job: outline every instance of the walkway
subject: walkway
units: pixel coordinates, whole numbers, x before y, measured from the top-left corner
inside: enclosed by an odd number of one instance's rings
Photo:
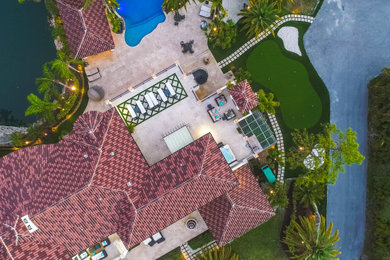
[[[331,122],[336,124],[340,128],[344,130],[351,126],[357,133],[361,152],[366,156],[367,144],[367,131],[366,127],[367,107],[367,84],[369,80],[378,74],[383,67],[390,67],[390,19],[386,18],[390,12],[390,4],[388,0],[367,1],[363,0],[335,0],[331,1],[325,1],[313,24],[304,37],[304,43],[306,51],[313,65],[330,91],[331,109]],[[340,260],[358,260],[364,246],[366,186],[366,163],[361,166],[346,167],[346,173],[340,175],[335,185],[328,188],[327,221],[334,222],[334,229],[340,229],[340,240],[337,244],[341,249]]]
[[[267,113],[268,117],[270,121],[277,140],[277,149],[282,152],[283,152],[283,162],[285,159],[285,153],[283,137],[281,130],[278,123],[275,115]],[[284,177],[285,167],[278,164],[277,179],[279,181],[283,183],[284,181]]]
[[[235,60],[243,54],[252,47],[264,39],[268,37],[268,35],[272,33],[269,31],[264,32],[264,31],[257,37],[259,38],[253,38],[243,45],[233,53],[218,63],[218,65],[221,69],[229,64]],[[282,20],[277,21],[274,25],[271,26],[273,30],[275,30],[283,24],[287,22],[294,21],[306,22],[311,23],[314,21],[314,17],[304,15],[290,14],[282,17]]]

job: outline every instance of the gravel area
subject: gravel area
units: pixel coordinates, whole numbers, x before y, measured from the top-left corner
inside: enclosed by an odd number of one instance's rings
[[[358,134],[358,141],[360,145],[360,150],[365,156],[367,147],[367,130],[366,126],[367,108],[367,85],[370,79],[377,75],[383,67],[390,67],[390,19],[387,18],[390,12],[390,1],[386,0],[367,1],[363,0],[325,0],[321,9],[316,19],[304,37],[305,48],[313,65],[329,89],[331,102],[331,122],[337,124],[339,128],[344,130],[351,126]],[[338,244],[342,252],[340,259],[351,260],[359,259],[364,245],[366,186],[366,162],[361,166],[346,167],[346,174],[340,175],[335,185],[328,188],[327,222],[332,221],[335,228],[340,230],[340,240]]]

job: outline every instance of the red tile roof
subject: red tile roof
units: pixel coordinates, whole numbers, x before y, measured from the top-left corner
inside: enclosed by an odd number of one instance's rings
[[[102,0],[96,0],[85,10],[82,9],[84,0],[56,0],[71,52],[74,58],[80,59],[106,51],[116,48],[115,47],[111,32],[105,12]]]
[[[210,133],[204,136],[152,166],[148,165],[115,108],[104,113],[88,112],[79,117],[74,126],[73,131],[57,144],[31,147],[17,151],[0,159],[0,223],[13,225],[19,216],[29,215],[30,219],[39,228],[30,235],[23,224],[19,219],[17,230],[30,236],[20,239],[17,246],[13,230],[4,225],[0,225],[0,257],[10,252],[15,259],[52,259],[53,250],[60,255],[71,256],[114,233],[118,233],[125,245],[129,247],[135,245],[160,230],[168,226],[228,191],[237,187],[238,182]]]
[[[230,94],[237,105],[241,113],[249,112],[252,109],[259,105],[259,103],[258,98],[256,93],[254,93],[250,85],[247,81],[248,80],[243,80],[245,81],[240,82],[230,89],[229,90]]]
[[[275,214],[267,199],[266,195],[262,191],[254,177],[248,165],[244,165],[234,171],[234,173],[238,179],[240,184],[238,187],[230,191],[218,198],[210,202],[199,210],[202,216],[217,242],[221,246],[228,243],[269,219]]]

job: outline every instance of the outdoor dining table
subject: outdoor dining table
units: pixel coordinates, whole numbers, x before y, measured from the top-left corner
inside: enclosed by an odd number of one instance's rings
[[[216,99],[215,97],[215,100],[218,106],[224,106],[222,105],[226,104],[227,101],[225,96],[223,94],[219,95]]]

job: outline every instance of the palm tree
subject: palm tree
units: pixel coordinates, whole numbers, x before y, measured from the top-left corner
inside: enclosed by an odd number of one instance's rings
[[[275,35],[274,31],[271,26],[277,20],[283,20],[277,14],[281,11],[277,7],[277,3],[271,0],[250,0],[250,4],[248,8],[241,11],[239,14],[243,18],[240,20],[243,25],[242,29],[247,31],[247,35],[251,37],[258,37],[261,32],[265,31],[271,31],[274,37]]]
[[[212,2],[211,0],[211,5],[210,9],[214,12],[214,18],[217,18],[220,13],[222,14],[222,18],[223,17],[227,16],[227,13],[222,4],[223,0],[213,0]],[[200,0],[201,3],[205,2],[207,0]]]
[[[51,69],[57,74],[60,79],[65,80],[72,79],[72,80],[76,79],[74,74],[71,70],[78,72],[76,69],[71,66],[71,63],[75,63],[78,64],[82,63],[81,61],[67,57],[66,53],[63,51],[59,50],[57,53],[57,59],[51,62]]]
[[[338,231],[337,229],[333,235],[332,234],[333,223],[331,222],[328,228],[326,228],[325,218],[321,215],[321,220],[319,225],[317,225],[315,216],[305,217],[299,216],[299,223],[294,220],[291,221],[292,228],[286,228],[286,235],[283,241],[288,247],[293,259],[303,260],[332,259],[338,259],[337,255],[341,253],[340,251],[336,250],[335,243],[339,240]]]
[[[320,202],[323,199],[325,191],[325,187],[324,184],[318,183],[310,183],[309,185],[302,183],[301,184],[300,178],[304,178],[302,177],[298,177],[297,181],[295,183],[295,188],[294,190],[298,199],[299,203],[301,203],[306,208],[312,205],[316,208],[316,204]]]
[[[43,68],[43,77],[39,78],[36,79],[36,84],[38,88],[39,93],[43,93],[44,95],[44,101],[50,101],[53,99],[59,99],[59,94],[60,96],[57,83],[58,84],[64,87],[66,87],[66,85],[58,80],[56,78],[53,72],[51,71],[48,63],[46,63]]]
[[[267,93],[266,95],[263,89],[261,89],[256,93],[258,94],[259,104],[259,108],[261,112],[266,112],[270,114],[275,114],[275,107],[279,107],[280,105],[280,103],[276,101],[274,101],[274,94],[272,93]]]
[[[107,6],[113,8],[119,7],[119,3],[118,5],[117,0],[110,0],[107,2],[108,1],[104,1]],[[88,9],[88,8],[92,3],[96,1],[97,0],[84,0],[83,8],[84,10]]]
[[[207,251],[206,251],[202,249],[202,254],[197,256],[196,259],[197,260],[240,260],[240,258],[237,254],[233,252],[231,248],[226,246],[222,246],[224,247],[216,247]]]
[[[50,123],[54,122],[54,116],[53,111],[57,109],[60,109],[62,107],[58,104],[49,102],[42,100],[38,97],[32,93],[28,95],[27,99],[31,104],[27,109],[24,114],[27,116],[34,114]]]
[[[168,13],[169,12],[175,11],[176,12],[180,9],[184,7],[186,10],[186,5],[192,0],[164,0],[162,6],[164,10]],[[196,2],[194,0],[192,1]]]

